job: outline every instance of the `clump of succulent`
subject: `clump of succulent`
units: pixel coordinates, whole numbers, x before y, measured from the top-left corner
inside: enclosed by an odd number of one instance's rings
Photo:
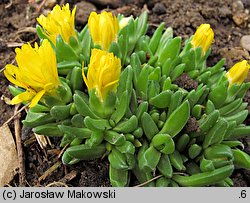
[[[151,37],[147,35],[147,12],[143,12],[138,18],[120,16],[117,17],[108,12],[97,13],[93,12],[89,15],[88,23],[81,32],[77,32],[74,27],[75,7],[72,12],[67,4],[61,8],[58,4],[47,16],[42,15],[38,18],[37,33],[41,41],[40,46],[36,43],[34,48],[28,43],[16,49],[17,66],[6,65],[5,76],[17,87],[9,86],[14,97],[10,103],[29,103],[29,110],[23,124],[32,128],[35,133],[50,136],[61,137],[61,147],[68,146],[62,157],[63,163],[71,165],[83,160],[99,159],[107,157],[109,161],[109,176],[112,186],[130,186],[130,178],[139,183],[148,183],[144,186],[232,186],[233,182],[230,177],[235,168],[250,169],[250,156],[243,151],[243,145],[238,139],[250,134],[250,126],[245,126],[244,121],[248,115],[247,104],[243,99],[250,85],[244,82],[250,67],[246,60],[237,63],[227,72],[224,67],[225,59],[221,60],[212,67],[207,67],[206,61],[211,51],[211,45],[214,39],[214,33],[209,24],[201,24],[195,34],[188,39],[183,47],[181,37],[174,37],[172,28],[166,28],[164,23],[160,24]]]

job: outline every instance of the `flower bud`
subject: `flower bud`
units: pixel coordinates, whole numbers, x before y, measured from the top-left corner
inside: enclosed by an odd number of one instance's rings
[[[250,66],[247,62],[248,61],[244,60],[242,61],[237,63],[231,68],[230,69],[226,74],[230,87],[233,84],[239,84],[239,85],[244,82],[244,81],[247,77]]]
[[[103,11],[101,14],[97,14],[96,12],[92,12],[89,17],[88,21],[88,25],[92,39],[94,43],[101,46],[103,50],[108,50],[111,43],[116,40],[117,34],[119,30],[119,26],[117,18],[110,12]]]
[[[87,78],[84,73],[84,68],[83,71],[83,77],[89,91],[93,89],[96,89],[97,96],[99,97],[101,101],[103,101],[108,92],[112,90],[116,91],[117,84],[119,80],[120,76],[121,68],[121,63],[120,59],[116,57],[113,53],[109,53],[105,51],[97,49],[93,49],[91,54],[90,63],[88,67]]]
[[[201,24],[196,31],[192,39],[191,43],[194,49],[195,48],[201,47],[203,51],[203,54],[205,54],[210,47],[214,39],[214,33],[212,29],[209,24]]]

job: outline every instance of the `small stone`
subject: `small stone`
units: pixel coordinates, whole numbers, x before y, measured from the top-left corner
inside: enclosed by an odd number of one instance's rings
[[[232,9],[233,13],[237,12],[242,11],[244,10],[244,6],[242,2],[243,1],[237,0],[239,1],[234,1],[232,5]]]
[[[250,51],[250,35],[246,35],[244,36],[240,39],[240,43],[241,47],[249,51]]]
[[[242,0],[242,2],[245,8],[250,8],[250,0]]]
[[[164,4],[160,3],[156,3],[152,10],[154,13],[159,15],[167,13],[166,12],[166,6],[165,8]]]
[[[248,14],[247,14],[243,12],[239,12],[234,15],[233,16],[233,21],[234,21],[236,25],[243,27],[246,27],[247,26],[247,22],[249,17]]]
[[[96,11],[97,10],[95,6],[91,3],[82,1],[76,4],[76,10],[77,10],[75,18],[76,19],[76,23],[81,25],[85,25],[87,22],[89,16],[92,11]]]
[[[230,16],[231,14],[231,9],[230,11],[229,7],[225,6],[220,7],[222,8],[218,8],[219,12],[222,18],[223,17]]]

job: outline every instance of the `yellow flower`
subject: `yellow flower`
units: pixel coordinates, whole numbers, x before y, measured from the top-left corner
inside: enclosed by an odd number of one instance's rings
[[[42,27],[45,34],[51,40],[54,45],[56,44],[56,38],[58,34],[60,34],[65,42],[68,42],[70,36],[76,36],[74,24],[75,13],[76,11],[76,7],[72,10],[72,14],[69,8],[69,4],[67,3],[66,5],[61,8],[59,5],[56,5],[51,12],[48,13],[47,17],[43,16],[45,15],[40,15],[37,19],[38,22]]]
[[[31,101],[30,108],[36,105],[45,93],[49,93],[53,90],[59,85],[59,81],[56,62],[56,57],[54,52],[48,40],[44,40],[39,48],[36,42],[33,49],[30,44],[24,44],[22,47],[15,50],[16,54],[16,59],[18,66],[15,66],[11,64],[6,65],[4,73],[7,79],[14,84],[22,88],[26,89],[26,91],[16,96],[12,99],[11,104],[15,104],[28,101]]]
[[[210,47],[214,39],[214,33],[212,29],[209,24],[201,24],[196,31],[192,39],[191,43],[193,47],[194,48],[201,47],[203,51],[203,54],[205,54]]]
[[[105,98],[106,94],[111,90],[116,91],[117,84],[119,80],[120,76],[121,68],[121,63],[120,59],[116,57],[113,53],[109,53],[105,51],[97,49],[93,49],[91,54],[90,63],[89,62],[87,77],[85,76],[84,71],[82,72],[84,80],[86,84],[89,91],[93,89],[95,89],[97,94],[102,102]]]
[[[229,82],[229,86],[231,86],[233,84],[239,84],[239,85],[244,82],[244,81],[247,77],[250,66],[247,62],[248,61],[244,60],[242,61],[237,63],[231,68],[230,69],[226,74],[227,77]]]
[[[119,26],[117,18],[110,12],[103,11],[100,15],[95,12],[91,12],[91,13],[88,20],[88,25],[93,42],[101,46],[103,50],[108,50],[111,43],[112,42],[116,40],[117,34],[119,30]]]

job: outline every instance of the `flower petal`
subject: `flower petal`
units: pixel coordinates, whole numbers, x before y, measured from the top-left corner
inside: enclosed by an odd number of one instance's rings
[[[16,96],[11,100],[10,104],[12,104],[12,105],[20,103],[29,101],[35,96],[35,92],[27,90],[27,91],[24,92]]]
[[[36,97],[33,97],[33,98],[30,105],[29,106],[30,108],[35,106],[39,101],[44,94],[45,94],[45,90],[43,90],[39,92],[34,96]]]

